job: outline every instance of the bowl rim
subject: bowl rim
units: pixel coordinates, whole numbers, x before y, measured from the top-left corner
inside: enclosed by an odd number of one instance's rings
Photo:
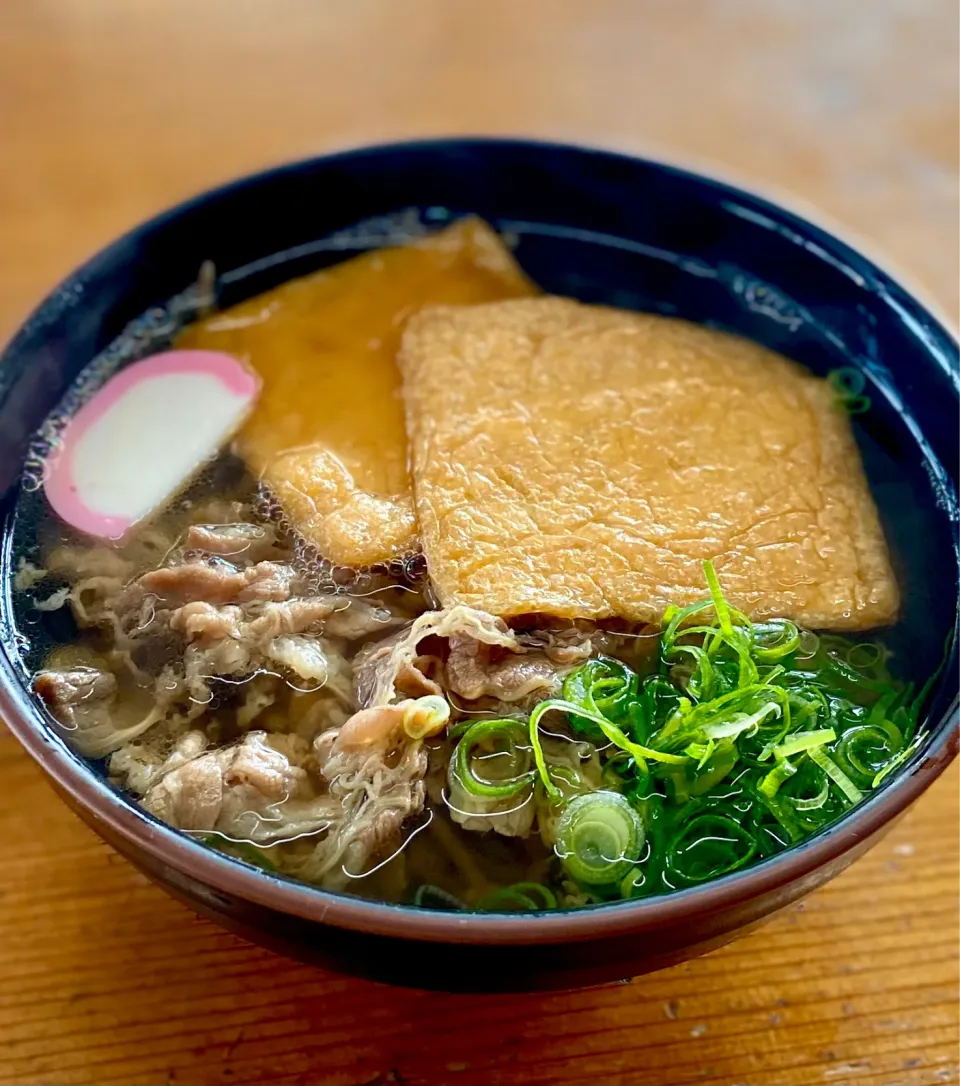
[[[358,898],[332,892],[263,871],[208,848],[143,811],[113,789],[68,748],[30,692],[4,642],[0,656],[0,718],[51,779],[96,821],[104,823],[134,851],[141,849],[176,872],[223,893],[306,920],[364,933],[432,942],[509,945],[566,943],[660,929],[722,910],[727,911],[809,878],[811,888],[819,882],[814,874],[889,825],[946,769],[960,749],[960,710],[956,693],[919,759],[843,819],[805,841],[738,873],[661,896],[576,910],[529,914],[445,912]],[[133,227],[67,276],[24,321],[3,352],[15,351],[19,338],[58,291],[81,278],[117,248],[187,212],[238,189],[308,167],[342,163],[363,156],[490,145],[601,156],[670,173],[722,190],[732,199],[743,199],[779,219],[791,219],[807,233],[814,232],[832,258],[853,258],[895,285],[956,350],[957,340],[949,323],[927,302],[834,231],[737,182],[650,157],[572,142],[494,136],[454,137],[373,143],[283,163],[205,190]],[[928,357],[957,383],[957,373],[940,351],[930,350]],[[957,627],[945,676],[956,670]]]

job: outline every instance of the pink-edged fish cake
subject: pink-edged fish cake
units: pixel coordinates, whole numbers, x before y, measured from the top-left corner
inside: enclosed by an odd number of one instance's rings
[[[108,381],[69,421],[48,461],[44,487],[48,501],[59,517],[82,532],[108,540],[118,540],[178,491],[234,434],[249,414],[260,390],[260,377],[233,356],[221,352],[198,350],[173,350],[133,363]]]

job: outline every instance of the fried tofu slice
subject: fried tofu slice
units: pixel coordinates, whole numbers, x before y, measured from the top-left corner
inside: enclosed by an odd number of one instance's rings
[[[881,528],[848,420],[834,405],[830,386],[786,359],[743,339],[679,320],[583,305],[554,297],[425,310],[407,324],[400,356],[420,534],[430,575],[442,605],[463,604],[504,617],[540,612],[567,619],[659,621],[668,605],[686,605],[706,596],[702,560],[713,559],[730,602],[755,618],[784,616],[812,629],[859,630],[891,622],[898,612],[898,591]]]
[[[413,553],[419,548],[407,460],[407,444],[396,356],[405,319],[429,303],[469,304],[533,294],[534,289],[495,232],[478,218],[467,218],[409,245],[370,252],[279,287],[191,325],[178,337],[177,346],[225,351],[250,364],[262,378],[261,396],[236,441],[237,451],[277,497],[290,524],[331,563],[360,569]]]

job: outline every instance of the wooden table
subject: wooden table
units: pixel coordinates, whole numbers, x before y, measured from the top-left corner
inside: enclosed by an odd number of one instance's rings
[[[0,18],[0,337],[9,333],[44,291],[81,259],[135,221],[203,187],[256,167],[346,143],[406,135],[461,132],[533,133],[610,143],[710,165],[808,199],[891,255],[955,317],[957,310],[957,18],[953,0],[591,0],[42,0],[2,0]],[[840,879],[764,929],[707,957],[626,985],[565,994],[471,998],[389,990],[287,962],[223,932],[173,902],[102,844],[57,801],[12,738],[0,735],[0,933],[0,1081],[23,1083],[827,1083],[948,1083],[958,1076],[958,774],[950,771],[885,842]]]

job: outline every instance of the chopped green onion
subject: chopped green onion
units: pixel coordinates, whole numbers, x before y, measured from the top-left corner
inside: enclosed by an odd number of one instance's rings
[[[728,874],[747,865],[757,853],[758,843],[754,835],[746,828],[726,815],[706,814],[694,818],[685,825],[670,844],[667,854],[667,870],[681,884],[691,885]]]
[[[621,897],[626,900],[643,897],[655,891],[655,885],[646,868],[642,864],[633,868],[623,879],[620,886]]]
[[[884,649],[876,642],[864,642],[853,645],[847,653],[847,661],[851,666],[860,670],[870,669],[884,660]]]
[[[813,635],[784,618],[754,623],[724,599],[715,567],[703,564],[710,597],[683,608],[666,608],[658,653],[646,656],[636,671],[609,657],[597,657],[571,672],[563,683],[563,697],[540,702],[529,715],[529,744],[538,781],[534,796],[542,839],[561,856],[566,879],[562,901],[607,900],[618,891],[623,899],[656,894],[730,873],[790,846],[834,821],[910,757],[926,737],[918,721],[930,684],[914,697],[914,686],[891,676],[888,652],[876,642],[853,642],[834,634]],[[592,757],[600,766],[590,780],[577,778],[539,730],[542,717],[553,710],[562,716],[569,736],[597,745]],[[578,809],[597,805],[579,852],[565,839]],[[642,856],[619,845],[639,818]],[[522,890],[514,906],[528,909],[530,895]]]
[[[819,746],[809,749],[809,757],[818,764],[823,771],[834,781],[852,804],[858,803],[863,798],[863,794],[860,790],[830,757]]]
[[[708,588],[714,607],[720,627],[724,634],[730,635],[733,631],[729,607],[723,595],[713,562],[705,560],[703,568]]]
[[[548,887],[539,883],[529,882],[521,882],[494,891],[477,902],[475,909],[483,911],[548,911],[556,909],[558,905],[556,897]]]
[[[767,774],[759,784],[759,790],[767,797],[772,799],[777,793],[781,784],[797,772],[796,767],[784,756]]]
[[[737,764],[738,752],[732,739],[722,738],[717,740],[710,755],[699,764],[689,789],[691,795],[697,796],[705,793],[725,779]]]
[[[749,686],[736,689],[695,707],[681,701],[677,710],[665,724],[651,739],[651,744],[660,749],[672,750],[681,748],[702,733],[706,727],[716,724],[723,724],[734,718],[739,719],[741,714],[753,715],[753,720],[737,731],[745,731],[754,723],[758,732],[761,724],[773,713],[769,707],[771,703],[778,705],[784,719],[783,726],[777,730],[777,741],[789,725],[789,701],[785,691],[777,687],[756,683]],[[765,699],[759,708],[756,703],[761,697]]]
[[[826,379],[835,392],[835,403],[849,414],[859,414],[869,410],[871,403],[870,397],[863,394],[866,384],[866,380],[862,371],[853,367],[840,367],[829,372]]]
[[[454,895],[432,884],[422,884],[415,893],[413,899],[413,905],[420,908],[444,911],[465,911],[467,906]]]
[[[599,791],[575,797],[566,806],[558,824],[556,851],[566,872],[577,881],[593,886],[619,882],[636,862],[644,843],[644,827],[640,816],[623,796],[613,792]]]
[[[800,645],[800,631],[794,623],[784,619],[780,619],[754,625],[752,629],[753,655],[758,660],[771,662],[782,659],[797,650]]]
[[[637,676],[627,665],[610,657],[600,656],[588,661],[565,677],[562,687],[562,699],[590,713],[602,715],[612,721],[619,721],[626,715],[628,705],[636,699]],[[601,738],[601,734],[588,718],[575,714],[569,717],[570,725],[575,731],[594,739]]]
[[[279,869],[265,854],[261,849],[257,847],[251,842],[231,839],[218,833],[213,833],[197,838],[201,843],[268,872],[275,872]]]
[[[813,748],[822,746],[835,740],[837,735],[832,728],[822,729],[792,733],[781,743],[774,748],[772,753],[776,759],[785,759]]]
[[[525,767],[530,764],[526,750],[519,745],[525,737],[526,731],[522,722],[512,719],[488,719],[474,722],[461,737],[453,756],[456,775],[465,791],[475,796],[490,798],[502,798],[512,796],[520,792],[534,780],[535,773]],[[479,745],[499,741],[500,748],[483,756],[488,759],[509,758],[511,774],[498,780],[480,776],[473,767],[474,753]]]
[[[429,695],[413,700],[405,709],[402,720],[402,727],[409,738],[417,740],[436,735],[445,728],[450,718],[450,706],[444,698],[438,695]]]
[[[607,739],[621,749],[631,754],[641,763],[648,759],[655,761],[677,764],[682,764],[687,760],[683,757],[660,751],[634,743],[614,724],[598,713],[593,713],[578,706],[560,699],[551,699],[538,704],[529,718],[530,741],[534,751],[535,762],[545,789],[550,796],[557,799],[560,794],[550,780],[539,737],[539,722],[546,713],[555,710],[582,717],[596,724]]]
[[[864,785],[868,785],[904,747],[903,738],[898,728],[892,722],[884,720],[880,723],[869,723],[851,728],[844,733],[835,749],[835,755],[842,768]]]
[[[910,744],[901,751],[879,772],[875,776],[872,783],[872,788],[877,788],[882,781],[895,769],[901,765],[912,756],[927,737],[926,733],[921,732],[916,735]]]
[[[777,702],[771,701],[752,714],[744,713],[735,713],[731,719],[713,724],[707,724],[702,727],[703,734],[710,738],[734,737],[747,732],[756,733],[760,724],[770,716],[781,717],[781,707]]]
[[[829,780],[825,776],[820,791],[816,796],[807,798],[799,798],[787,797],[797,811],[806,811],[819,810],[826,804],[829,794]]]

